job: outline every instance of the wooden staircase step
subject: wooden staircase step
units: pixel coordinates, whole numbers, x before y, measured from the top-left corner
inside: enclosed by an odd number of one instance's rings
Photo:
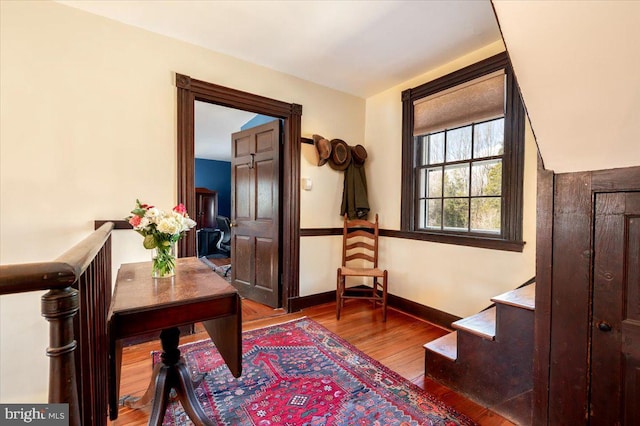
[[[439,338],[429,342],[422,346],[427,350],[429,350],[453,361],[457,360],[457,332],[455,331]]]
[[[534,344],[535,284],[531,284],[515,290],[504,293],[491,299],[495,305],[484,311],[452,323],[452,328],[458,331],[425,344],[425,376],[469,397],[475,401],[498,412],[519,425],[532,425],[531,413],[533,381],[532,377]]]
[[[490,300],[494,302],[514,306],[533,311],[535,308],[535,283],[510,291],[494,297]]]
[[[463,330],[469,333],[479,336],[488,340],[495,340],[496,318],[496,307],[491,308],[474,315],[459,320],[452,323],[452,327],[459,330]]]

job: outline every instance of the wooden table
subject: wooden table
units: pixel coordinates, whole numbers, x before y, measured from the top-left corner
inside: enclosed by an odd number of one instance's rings
[[[122,348],[122,339],[154,331],[161,331],[160,336],[163,349],[162,362],[156,364],[149,387],[141,399],[129,400],[128,407],[139,408],[154,399],[148,425],[161,425],[168,401],[171,388],[175,388],[179,399],[190,418],[197,425],[211,425],[195,396],[193,384],[178,347],[179,339],[179,327],[201,321],[233,375],[238,378],[241,374],[241,307],[240,298],[236,290],[196,257],[177,259],[176,275],[170,278],[155,279],[151,277],[151,262],[124,264],[119,268],[108,321],[110,348],[110,376],[109,391],[110,419],[115,420],[118,415],[119,389]]]

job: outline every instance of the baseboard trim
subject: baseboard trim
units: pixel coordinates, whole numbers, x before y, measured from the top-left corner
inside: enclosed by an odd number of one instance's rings
[[[451,330],[451,323],[462,318],[448,313],[395,295],[389,294],[388,299],[389,306],[416,317],[447,329]],[[295,312],[303,309],[322,304],[336,301],[336,294],[335,290],[307,296],[294,297],[289,299],[290,312]]]
[[[390,294],[388,296],[388,301],[389,305],[401,311],[412,315],[452,331],[451,323],[461,319],[461,317],[456,316],[429,306],[420,304],[416,302],[397,296]]]
[[[336,291],[335,290],[307,296],[300,296],[289,298],[289,312],[295,312],[303,309],[322,304],[331,302],[335,302],[336,298]]]

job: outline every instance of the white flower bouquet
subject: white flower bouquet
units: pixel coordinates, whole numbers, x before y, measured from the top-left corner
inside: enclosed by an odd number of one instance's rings
[[[189,218],[185,206],[181,203],[174,207],[169,213],[155,207],[136,200],[136,207],[126,219],[132,226],[134,230],[144,237],[143,246],[147,249],[154,249],[153,266],[153,277],[165,277],[175,275],[175,243],[181,239],[187,231],[195,226],[196,222]]]

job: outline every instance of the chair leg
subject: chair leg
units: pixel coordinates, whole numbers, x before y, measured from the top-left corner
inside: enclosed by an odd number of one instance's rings
[[[376,300],[378,286],[378,282],[377,277],[373,277],[373,282],[372,291],[371,298],[372,296],[371,302],[372,300],[373,309],[375,310],[377,303],[377,298]]]
[[[340,269],[338,269],[337,274],[336,296],[336,317],[338,321],[340,319],[341,309],[342,308],[341,301],[342,301],[341,294],[342,296],[341,290],[342,292],[341,285],[341,278]]]
[[[387,285],[388,275],[387,270],[384,270],[383,284],[382,289],[382,300],[383,318],[383,322],[386,322],[387,316]]]

